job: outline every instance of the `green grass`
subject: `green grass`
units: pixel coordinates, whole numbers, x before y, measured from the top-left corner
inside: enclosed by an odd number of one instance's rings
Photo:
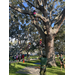
[[[24,62],[14,63],[10,64],[9,67],[9,75],[31,75],[29,74],[22,74],[14,73],[26,67],[27,66],[40,66],[36,64],[32,64],[34,63],[41,62],[38,60],[34,60],[36,61],[31,61],[23,63]],[[56,61],[57,67],[48,67],[46,68],[47,72],[46,70],[46,75],[65,75],[65,69],[63,68],[61,72],[60,64],[58,60],[58,58],[56,58]]]
[[[36,58],[40,56],[30,56],[30,58],[34,59],[35,58]],[[10,60],[13,60],[12,56],[10,56]],[[25,56],[24,58],[26,59],[28,57]]]
[[[40,57],[38,56],[30,56],[30,58],[34,59],[35,58]],[[26,59],[26,55],[24,58]]]
[[[12,56],[8,57],[11,59],[9,60],[13,60]]]
[[[9,66],[9,75],[31,75],[29,74],[20,74],[14,73],[26,67],[27,66],[40,66],[32,63],[39,62],[39,60],[35,60],[37,61],[31,61],[23,63],[24,62],[15,63],[11,63]]]

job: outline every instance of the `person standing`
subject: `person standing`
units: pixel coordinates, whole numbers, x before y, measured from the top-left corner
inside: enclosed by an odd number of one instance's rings
[[[12,58],[13,60],[14,62],[14,54]]]
[[[62,70],[62,66],[63,64],[65,69],[65,66],[64,59],[62,55],[62,53],[59,58],[60,63],[61,67],[61,72]]]
[[[19,62],[21,58],[20,56],[20,52],[18,56],[19,58]]]
[[[15,54],[14,59],[16,62],[16,56]]]
[[[22,62],[22,53],[20,53],[20,59]]]
[[[16,60],[18,60],[18,53],[16,56]]]
[[[58,53],[57,56],[58,58]]]
[[[42,71],[43,73],[43,75],[46,75],[46,69],[47,59],[45,55],[41,55],[43,56],[40,55],[40,58],[39,58],[41,63],[40,70],[40,75],[42,75]]]
[[[24,60],[24,54],[22,54],[22,60]]]

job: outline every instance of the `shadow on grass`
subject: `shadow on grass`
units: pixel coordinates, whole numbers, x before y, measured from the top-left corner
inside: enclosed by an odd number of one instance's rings
[[[27,74],[15,73],[18,71],[24,68],[17,67],[16,68],[14,64],[13,67],[10,63],[9,68],[9,75],[13,74],[14,75],[29,75],[31,74]],[[17,63],[16,65],[18,65]],[[30,72],[29,71],[29,73],[30,73]]]
[[[14,73],[19,70],[23,68],[18,67],[17,69],[14,65],[13,67],[10,63],[9,68],[9,73]]]
[[[59,67],[61,67],[60,62],[56,62],[56,65]]]
[[[18,63],[19,65],[27,67],[28,66],[34,66],[32,64],[24,63]]]
[[[46,67],[50,69],[47,69],[47,72],[54,74],[60,75],[64,75],[66,74],[62,71],[61,71],[59,67],[60,67],[60,62],[58,61],[56,61],[57,67],[55,68],[51,66],[52,67]],[[21,63],[23,62],[19,63],[21,62],[17,63],[17,65],[28,67],[26,66],[40,66],[33,63],[37,63],[41,61],[37,60],[33,60],[35,61],[28,61],[26,62],[25,60],[25,63]],[[19,71],[20,70],[24,68],[22,68],[17,66],[17,67],[11,65],[11,63],[9,67],[9,71],[11,74],[10,75],[12,74],[17,75],[23,75],[21,74],[16,74],[15,72]],[[30,75],[28,74],[22,74],[25,75]]]
[[[32,63],[30,64],[39,63],[41,62],[38,60],[30,60],[32,61],[27,61],[27,63]]]
[[[57,59],[56,62],[57,67],[53,67],[51,66],[47,67],[47,72],[52,73],[54,75],[54,74],[61,75],[65,75],[65,71],[64,68],[61,72],[61,66],[59,61]]]
[[[53,70],[47,70],[47,72],[54,74],[61,75],[65,75],[65,73],[64,72],[60,70],[61,71]]]
[[[33,62],[26,62],[24,63],[18,63],[18,65],[25,66],[25,67],[30,66],[40,66],[36,64],[33,64]]]
[[[56,65],[59,67],[61,67],[59,60],[59,58],[56,58]]]
[[[36,63],[41,61],[38,60],[30,60],[32,61],[28,61],[28,63]]]

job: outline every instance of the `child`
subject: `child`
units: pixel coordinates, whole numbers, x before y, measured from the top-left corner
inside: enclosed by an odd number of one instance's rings
[[[39,58],[41,63],[40,71],[40,75],[41,75],[42,70],[43,71],[43,75],[47,74],[46,73],[46,69],[47,59],[45,55],[41,55],[43,56],[39,56],[41,57]]]
[[[19,53],[18,58],[19,56],[19,62],[21,59],[21,57]]]
[[[24,60],[24,54],[22,54],[22,60]]]
[[[63,64],[65,69],[65,66],[64,59],[62,55],[62,53],[59,58],[59,60],[61,65],[61,69],[62,71],[62,66]]]
[[[17,53],[16,60],[18,60],[18,55]]]
[[[15,54],[14,59],[16,62],[16,56]]]

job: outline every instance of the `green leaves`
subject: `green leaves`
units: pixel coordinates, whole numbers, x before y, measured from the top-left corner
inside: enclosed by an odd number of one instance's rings
[[[33,21],[32,18],[29,17],[32,15],[24,14],[23,12],[23,14],[15,10],[10,7],[9,14],[10,12],[9,16],[10,16],[9,20],[10,30],[9,34],[10,32],[9,36],[12,37],[14,36],[16,39],[16,34],[18,36],[19,35],[21,36],[17,38],[19,38],[18,41],[19,39],[24,40],[24,37],[25,36],[27,36],[29,34],[32,36],[30,37],[34,37],[34,41],[37,41],[39,38],[39,33],[37,29],[35,29],[35,28],[31,22]],[[35,8],[30,4],[26,2],[21,2],[24,0],[8,0],[11,2],[12,6],[15,6],[17,10],[17,8],[19,8],[23,10],[33,12],[33,11]],[[52,20],[51,18],[52,21],[56,15],[57,17],[59,13],[60,15],[61,10],[59,10],[59,8],[62,9],[65,5],[64,6],[64,1],[62,0],[58,0],[56,5],[56,2],[54,6],[54,7],[57,6],[56,10],[57,9],[56,11],[55,8],[53,8],[51,16],[52,16]],[[64,27],[62,27],[59,31],[59,32],[56,37],[55,40],[56,42],[56,40],[60,40],[62,42],[63,39],[64,41],[64,33],[65,35]],[[49,3],[49,8],[47,4],[46,6],[47,11],[48,15],[47,18],[49,18],[51,9],[52,9],[53,4],[53,0],[49,1],[51,0],[47,0],[47,3]],[[38,25],[39,25],[42,30],[44,25],[44,24],[42,20],[38,18],[37,20],[39,20],[37,24]],[[34,5],[39,7],[37,3],[36,5],[36,0],[27,0]],[[43,16],[44,16],[42,12],[41,11],[36,9],[37,13]],[[25,38],[25,41],[29,40],[27,39],[29,38]],[[34,49],[36,48],[32,46],[32,49]],[[57,43],[57,45],[62,45],[58,43]],[[24,6],[22,6],[23,3]],[[33,42],[32,39],[31,42]],[[23,36],[21,35],[25,35],[24,36]],[[25,5],[25,9],[24,7]]]
[[[24,20],[21,20],[22,24],[24,24]]]
[[[55,38],[55,44],[54,42],[55,50],[55,51],[62,52],[62,51],[65,52],[65,25],[62,25],[60,29]]]

